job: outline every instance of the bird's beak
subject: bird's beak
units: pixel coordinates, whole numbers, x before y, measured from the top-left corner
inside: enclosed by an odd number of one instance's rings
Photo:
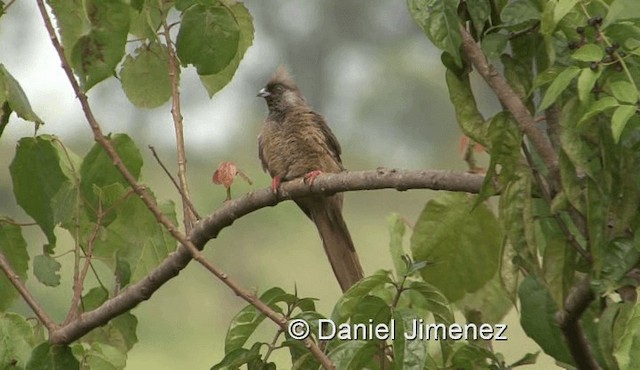
[[[262,97],[265,98],[271,95],[272,94],[265,89],[267,88],[262,88],[257,95],[258,97]]]

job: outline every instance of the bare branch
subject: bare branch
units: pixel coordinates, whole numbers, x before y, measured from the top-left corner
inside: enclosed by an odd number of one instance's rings
[[[182,197],[183,211],[183,222],[187,233],[189,233],[197,216],[192,211],[192,207],[189,207],[190,199],[188,184],[186,176],[186,169],[187,161],[185,153],[183,125],[183,118],[181,112],[180,94],[179,85],[179,74],[180,70],[175,52],[170,35],[170,29],[165,18],[162,23],[168,57],[168,73],[171,80],[172,92],[172,107],[171,111],[173,119],[176,138],[177,161],[178,167],[178,177],[180,185],[180,193]]]
[[[461,192],[478,193],[484,179],[484,175],[437,170],[420,170],[416,171],[380,168],[376,170],[335,173],[328,173],[318,176],[310,187],[300,179],[284,183],[280,186],[278,196],[274,195],[270,188],[251,192],[238,199],[226,202],[219,210],[199,222],[190,235],[190,239],[197,245],[204,245],[206,241],[216,237],[221,230],[230,225],[237,219],[251,212],[267,206],[273,206],[284,200],[316,194],[329,194],[348,191],[383,189],[389,188],[401,191],[412,189],[446,190]]]
[[[184,193],[181,188],[168,169],[164,164],[157,153],[155,149],[152,145],[148,146],[157,162],[161,167],[164,171],[167,176],[173,184],[181,196],[183,200],[187,205],[194,216],[195,216],[196,220],[200,220],[201,217],[188,197]]]
[[[31,294],[24,284],[20,279],[19,275],[15,272],[2,252],[0,252],[0,269],[2,269],[9,280],[39,319],[50,332],[56,330],[58,327]]]
[[[484,177],[479,175],[446,171],[417,171],[386,169],[380,169],[371,171],[346,172],[334,174],[325,174],[318,176],[310,188],[302,179],[281,184],[278,196],[273,194],[270,187],[249,193],[238,199],[225,202],[220,209],[197,224],[188,236],[194,246],[200,250],[225,227],[229,226],[237,219],[253,211],[276,204],[289,198],[321,193],[329,194],[341,191],[367,190],[388,188],[400,190],[417,189],[448,190],[475,193],[480,191]],[[176,276],[192,260],[192,253],[184,246],[180,246],[175,253],[171,254],[155,269],[147,277],[125,289],[121,294],[109,300],[101,307],[83,314],[76,320],[50,334],[51,343],[68,343],[80,337],[96,327],[106,324],[110,319],[128,311],[147,299],[167,281]],[[252,294],[241,290],[226,273],[209,266],[214,269],[213,273],[227,284],[231,283],[234,291],[263,312],[267,311],[267,316],[281,326],[286,325],[286,320],[268,308]],[[312,343],[308,346],[312,352],[320,349]]]

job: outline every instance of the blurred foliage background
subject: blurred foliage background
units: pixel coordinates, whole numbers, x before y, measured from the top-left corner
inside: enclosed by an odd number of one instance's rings
[[[279,64],[287,64],[309,102],[324,115],[343,146],[343,161],[349,170],[389,167],[466,170],[457,146],[460,136],[445,85],[443,68],[437,51],[412,21],[404,1],[371,0],[366,2],[330,0],[278,1],[247,0],[245,4],[255,19],[255,39],[231,83],[210,100],[192,68],[181,76],[182,112],[184,116],[190,186],[194,202],[200,213],[206,216],[220,206],[225,196],[224,188],[211,184],[211,176],[220,161],[232,161],[255,181],[252,187],[238,180],[231,189],[234,197],[271,183],[258,162],[256,140],[267,106],[255,95]],[[319,298],[318,311],[328,314],[340,293],[313,226],[291,201],[242,218],[206,246],[205,255],[244,285],[260,292],[277,285],[290,292],[296,287],[300,295]],[[127,369],[207,369],[223,356],[224,336],[230,319],[245,304],[197,264],[192,264],[133,312],[139,319],[138,343],[129,354]],[[58,135],[75,152],[83,156],[93,142],[83,115],[56,57],[33,2],[16,1],[0,25],[0,53],[3,63],[24,88],[36,112],[47,123],[38,132]],[[106,132],[127,132],[134,138],[145,158],[143,178],[160,199],[180,199],[146,148],[153,144],[168,167],[175,171],[174,133],[168,104],[153,110],[138,110],[129,103],[115,79],[109,79],[90,90],[90,102]],[[366,273],[391,266],[386,219],[391,212],[398,212],[411,224],[433,192],[372,191],[346,194],[344,212]],[[0,212],[23,222],[30,221],[14,202],[8,168],[18,138],[33,135],[33,126],[14,118],[0,140]],[[54,290],[35,283],[27,286],[62,320],[72,295],[71,284],[72,254],[58,258],[63,265],[63,284]],[[507,318],[509,341],[495,344],[512,361],[537,348],[520,330],[515,314]],[[27,235],[31,255],[36,255],[46,240],[35,226]],[[491,93],[477,94],[480,109],[490,114],[499,108]],[[71,239],[60,229],[57,256],[72,248]],[[552,361],[540,357],[536,366],[550,368]],[[29,308],[19,302],[14,309],[29,316]],[[270,338],[274,328],[265,326],[263,333]],[[474,81],[476,91],[486,90],[481,82]]]

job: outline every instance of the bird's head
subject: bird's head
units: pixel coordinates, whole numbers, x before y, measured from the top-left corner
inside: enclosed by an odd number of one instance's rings
[[[270,79],[264,88],[260,90],[257,96],[265,99],[270,111],[275,112],[284,110],[295,106],[306,105],[306,101],[305,100],[295,83],[293,79],[284,66],[281,65]]]

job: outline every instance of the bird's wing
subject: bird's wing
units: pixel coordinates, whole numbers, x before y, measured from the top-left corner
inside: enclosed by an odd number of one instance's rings
[[[268,171],[267,163],[264,156],[264,153],[263,148],[264,150],[263,141],[263,136],[261,133],[258,137],[258,155],[262,165],[262,167],[265,172]]]
[[[325,141],[330,152],[330,153],[341,166],[342,162],[340,157],[341,153],[341,148],[339,143],[337,139],[327,124],[323,116],[319,114],[314,112],[310,112],[313,118],[314,123],[321,129],[321,131],[325,138]]]

